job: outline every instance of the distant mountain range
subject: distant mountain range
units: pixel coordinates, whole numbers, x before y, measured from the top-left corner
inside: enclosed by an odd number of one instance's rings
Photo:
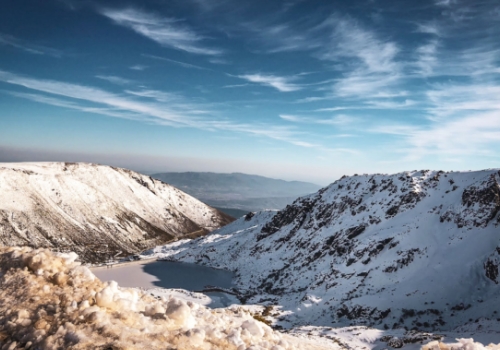
[[[0,163],[0,245],[42,247],[75,251],[86,261],[97,262],[117,254],[127,255],[168,242],[173,239],[203,235],[232,221],[228,216],[173,187],[150,177],[124,169],[85,163]]]
[[[151,174],[152,177],[172,185],[208,204],[215,207],[239,209],[245,211],[254,211],[266,209],[279,209],[283,208],[298,197],[315,192],[322,186],[306,182],[278,180],[261,176],[238,173],[232,173],[228,174],[220,173],[198,172],[186,172],[180,173],[172,172]]]
[[[152,249],[148,255],[166,259],[200,264],[235,271],[235,284],[249,303],[264,303],[281,306],[284,316],[279,318],[282,326],[311,325],[321,326],[363,324],[392,329],[402,328],[432,331],[447,331],[482,320],[497,320],[500,302],[500,170],[492,170],[470,172],[417,171],[386,175],[368,175],[345,177],[311,195],[299,198],[291,205],[278,212],[267,211],[247,215],[205,237]]]

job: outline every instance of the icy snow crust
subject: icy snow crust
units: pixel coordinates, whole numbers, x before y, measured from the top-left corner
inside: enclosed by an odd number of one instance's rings
[[[232,270],[236,273],[235,284],[248,303],[279,306],[283,312],[277,323],[286,327],[309,325],[328,326],[370,325],[382,329],[409,329],[449,331],[477,320],[496,320],[500,309],[499,276],[500,254],[499,229],[500,190],[498,169],[472,172],[415,171],[389,175],[368,175],[345,177],[311,195],[297,199],[293,204],[278,212],[258,212],[252,218],[248,215],[204,237],[194,240],[185,240],[149,250],[147,256],[194,263]],[[500,341],[500,326],[485,331]]]
[[[96,278],[89,269],[75,262],[77,254],[54,254],[45,249],[15,248],[0,248],[0,348],[5,349],[27,348],[34,349],[226,349],[248,350],[269,349],[275,350],[292,349],[335,349],[339,346],[327,347],[306,337],[292,336],[276,332],[263,323],[256,320],[247,312],[240,308],[211,310],[199,304],[172,297],[157,299],[136,289],[120,288],[115,282],[103,283]]]
[[[218,228],[231,221],[225,215],[171,186],[143,175],[124,169],[85,163],[0,163],[0,245],[19,246],[46,247],[78,252],[82,259],[95,262],[110,258],[121,251],[123,255],[134,253],[191,233],[201,234]]]

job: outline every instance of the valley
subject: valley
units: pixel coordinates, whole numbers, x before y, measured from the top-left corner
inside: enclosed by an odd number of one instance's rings
[[[151,177],[170,184],[211,206],[230,209],[229,213],[233,210],[234,217],[240,217],[241,212],[258,211],[266,209],[281,209],[293,202],[297,197],[316,192],[321,187],[312,183],[297,181],[287,181],[259,176],[240,173],[232,173],[228,174],[199,172],[186,172],[184,173],[153,173]]]

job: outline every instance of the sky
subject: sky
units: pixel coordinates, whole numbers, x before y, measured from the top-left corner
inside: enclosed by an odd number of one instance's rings
[[[291,180],[303,180],[325,185],[345,174],[388,173],[419,169],[450,170],[474,170],[500,167],[500,25],[500,5],[499,1],[431,0],[387,1],[374,0],[330,1],[298,0],[271,1],[251,0],[152,0],[133,1],[18,0],[2,2],[0,14],[0,161],[85,161],[120,166],[143,172],[184,171],[241,172]]]

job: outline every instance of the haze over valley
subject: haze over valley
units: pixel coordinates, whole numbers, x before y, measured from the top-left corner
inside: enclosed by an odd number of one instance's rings
[[[165,173],[151,174],[152,177],[173,185],[191,195],[212,206],[224,208],[238,209],[245,214],[249,211],[256,211],[266,209],[281,209],[292,202],[299,196],[315,192],[321,187],[311,183],[296,181],[287,181],[267,178],[261,176],[236,173],[228,174],[187,172],[189,173]]]

